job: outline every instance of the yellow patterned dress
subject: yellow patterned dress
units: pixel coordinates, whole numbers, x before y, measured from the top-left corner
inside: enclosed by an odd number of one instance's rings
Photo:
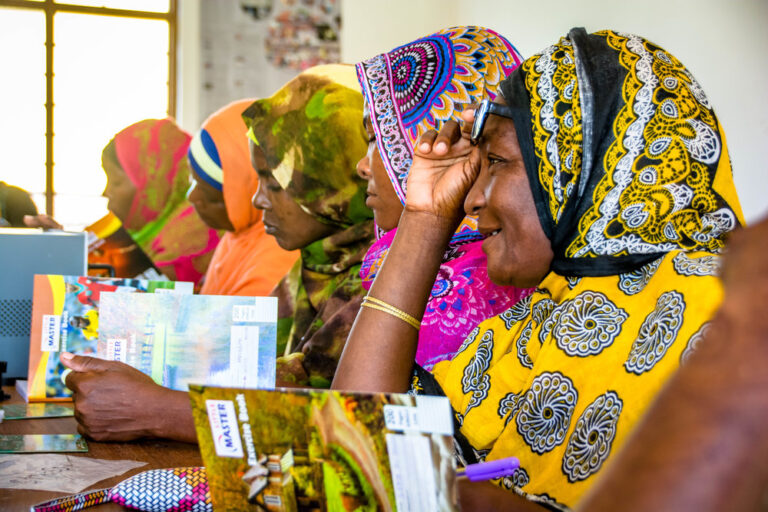
[[[516,456],[522,461],[519,471],[497,483],[557,510],[575,506],[634,428],[662,386],[696,346],[723,297],[717,273],[726,234],[743,223],[723,133],[705,94],[687,69],[672,55],[641,37],[607,31],[590,34],[576,28],[556,44],[525,61],[501,86],[506,103],[516,111],[515,124],[541,224],[552,244],[554,258],[551,269],[534,294],[498,316],[483,322],[470,334],[453,361],[437,364],[433,375],[455,409],[467,461]]]

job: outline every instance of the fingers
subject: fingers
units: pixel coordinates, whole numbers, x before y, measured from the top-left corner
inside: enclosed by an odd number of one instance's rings
[[[453,146],[462,139],[462,129],[456,121],[451,120],[445,123],[439,132],[434,130],[430,130],[422,135],[419,140],[417,147],[417,152],[423,155],[427,155],[431,153],[437,156],[442,156],[447,154]]]
[[[438,134],[433,145],[433,152],[437,155],[445,155],[449,150],[451,146],[452,146],[462,138],[461,132],[461,128],[457,122],[453,121],[448,121],[443,127]]]
[[[420,137],[418,144],[417,151],[423,154],[427,154],[431,152],[433,144],[438,135],[435,130],[429,130]]]
[[[85,356],[78,356],[64,351],[60,356],[60,360],[64,366],[76,372],[101,371],[105,371],[109,369],[113,366],[113,362],[93,357]]]
[[[62,230],[63,226],[49,216],[44,214],[39,215],[25,215],[23,219],[25,225],[29,227],[38,228],[51,229],[55,229]]]
[[[468,137],[471,132],[474,120],[476,110],[473,108],[468,108],[470,109],[463,110],[460,115],[462,122],[463,120],[462,129],[462,133]]]

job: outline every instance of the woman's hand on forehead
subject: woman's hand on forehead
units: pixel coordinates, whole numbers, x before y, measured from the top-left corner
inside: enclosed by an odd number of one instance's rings
[[[475,111],[469,108],[461,113],[463,125],[453,121],[447,121],[439,131],[431,130],[423,134],[417,143],[408,179],[405,209],[411,211],[425,212],[443,218],[460,220],[464,216],[463,209],[464,198],[471,187],[480,169],[479,154],[470,143],[469,136]]]

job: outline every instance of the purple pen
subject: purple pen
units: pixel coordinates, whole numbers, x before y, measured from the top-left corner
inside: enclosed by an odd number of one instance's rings
[[[509,457],[493,461],[468,465],[462,470],[457,471],[457,477],[465,477],[472,481],[483,481],[510,476],[519,468],[520,464],[519,460],[514,457]]]

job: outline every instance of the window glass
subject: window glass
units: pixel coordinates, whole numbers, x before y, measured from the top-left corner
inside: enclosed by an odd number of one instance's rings
[[[76,5],[94,7],[102,7],[118,9],[138,10],[156,12],[169,12],[169,0],[68,0],[62,3]]]
[[[44,12],[19,9],[0,8],[0,48],[13,50],[0,52],[0,69],[5,70],[0,81],[0,111],[3,119],[0,123],[0,146],[2,150],[2,167],[0,171],[0,180],[25,189],[32,194],[40,213],[45,212],[45,22]]]
[[[106,213],[106,199],[100,197],[107,182],[101,167],[101,153],[103,148],[118,131],[135,122],[149,118],[167,117],[169,28],[167,21],[65,13],[57,13],[54,18],[55,36],[54,77],[54,152],[56,156],[54,169],[55,217],[68,228],[82,228]]]

